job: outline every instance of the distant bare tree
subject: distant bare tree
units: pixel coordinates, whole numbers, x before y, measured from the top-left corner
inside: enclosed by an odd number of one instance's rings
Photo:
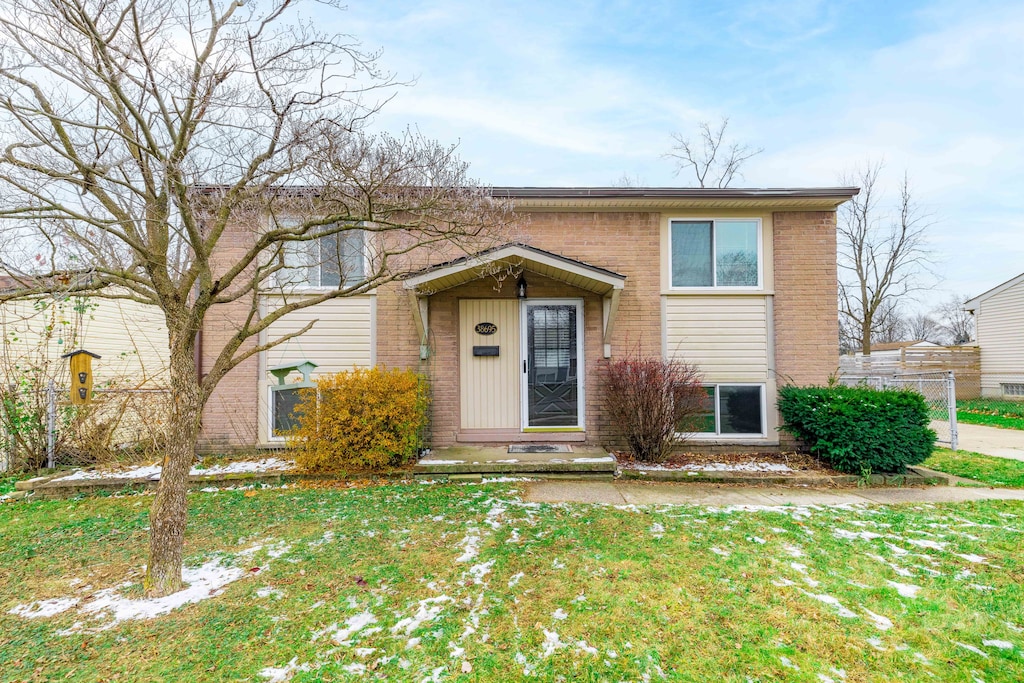
[[[884,301],[881,306],[877,309],[874,320],[874,328],[872,334],[872,343],[885,344],[904,341],[910,338],[908,322],[903,316],[897,304],[891,301]]]
[[[697,141],[680,133],[673,133],[672,137],[676,144],[663,156],[675,160],[677,176],[687,170],[692,170],[698,188],[712,187],[727,188],[735,177],[742,177],[740,169],[746,161],[764,150],[736,142],[726,141],[725,134],[730,119],[723,117],[717,128],[713,129],[709,122],[700,122]]]
[[[892,315],[897,301],[922,287],[922,276],[929,271],[929,254],[927,248],[926,231],[930,225],[913,200],[908,178],[905,173],[899,187],[899,201],[892,212],[883,209],[879,179],[882,163],[870,163],[842,177],[842,184],[860,186],[861,192],[841,207],[838,223],[839,301],[840,315],[859,330],[860,349],[866,355],[870,354],[872,341],[877,339],[885,326],[890,330],[881,336],[889,337],[892,330]]]
[[[642,187],[647,183],[637,174],[630,175],[628,172],[623,172],[619,177],[611,182],[609,186],[616,188],[637,188]]]
[[[963,308],[964,304],[969,298],[962,295],[954,295],[936,308],[935,312],[939,319],[938,328],[945,336],[946,343],[953,345],[961,345],[966,344],[974,340],[975,332],[975,322],[974,315]]]
[[[905,325],[908,338],[915,341],[920,340],[928,341],[934,343],[940,343],[942,340],[942,331],[938,322],[934,317],[928,314],[919,313],[910,316],[905,319]]]

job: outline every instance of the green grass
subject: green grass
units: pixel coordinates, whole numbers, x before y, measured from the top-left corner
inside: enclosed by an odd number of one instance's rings
[[[972,479],[994,486],[1013,488],[1024,488],[1024,462],[1016,460],[991,456],[962,450],[957,451],[941,448],[935,450],[930,458],[921,465],[943,472]]]
[[[957,418],[960,422],[1011,429],[1024,430],[1024,402],[986,399],[972,399],[957,401]]]
[[[1024,559],[1019,552],[1024,525],[1024,503],[1007,501],[950,505],[718,511],[686,506],[633,507],[523,504],[513,485],[457,486],[392,485],[353,489],[276,489],[192,494],[186,563],[193,566],[218,556],[243,568],[266,566],[227,586],[222,594],[151,620],[116,623],[72,610],[48,618],[26,619],[8,613],[18,604],[71,595],[85,599],[99,590],[139,579],[145,551],[150,496],[0,504],[0,680],[143,681],[262,681],[264,668],[294,666],[294,682],[376,679],[403,681],[627,680],[722,681],[841,681],[891,680],[1018,681],[1024,677]],[[365,612],[376,618],[340,645],[331,638],[348,620]],[[276,559],[262,550],[249,558],[238,553],[257,544],[284,550]],[[916,597],[904,597],[891,582],[920,587]]]

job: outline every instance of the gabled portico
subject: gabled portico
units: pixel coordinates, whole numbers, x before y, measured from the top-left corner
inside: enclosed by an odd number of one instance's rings
[[[450,358],[457,371],[459,406],[458,440],[468,442],[519,441],[541,439],[575,441],[585,440],[587,378],[586,357],[612,356],[611,338],[626,277],[612,271],[523,244],[510,244],[434,266],[404,281],[421,344],[420,356],[425,361],[441,353],[441,363]],[[444,318],[431,320],[431,309],[448,311]],[[440,338],[447,340],[443,348],[434,342]],[[584,315],[593,316],[585,326]]]

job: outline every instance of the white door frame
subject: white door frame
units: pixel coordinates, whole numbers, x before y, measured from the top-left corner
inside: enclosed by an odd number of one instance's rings
[[[585,430],[585,383],[586,369],[584,355],[584,300],[580,298],[535,298],[537,299],[522,299],[520,311],[520,367],[521,423],[523,431],[538,432],[581,431]],[[571,305],[576,307],[577,380],[577,421],[576,425],[544,426],[529,426],[528,347],[528,307],[543,305]]]

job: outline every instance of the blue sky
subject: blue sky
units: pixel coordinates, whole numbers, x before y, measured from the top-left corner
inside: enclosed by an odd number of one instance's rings
[[[457,142],[475,177],[494,185],[609,185],[626,174],[650,186],[686,185],[662,154],[671,147],[671,132],[692,133],[699,122],[729,116],[732,135],[765,151],[749,161],[735,187],[835,186],[840,174],[869,159],[885,161],[888,196],[895,198],[895,182],[906,170],[921,208],[932,216],[931,243],[940,283],[909,308],[925,308],[955,292],[974,296],[1024,270],[1024,2],[962,2],[762,0],[747,2],[590,2],[579,0],[496,2],[454,0],[378,1],[351,0],[346,12],[332,16],[333,27],[357,37],[367,49],[382,49],[380,64],[415,85],[400,88],[374,124],[393,131],[410,124],[440,141]]]

